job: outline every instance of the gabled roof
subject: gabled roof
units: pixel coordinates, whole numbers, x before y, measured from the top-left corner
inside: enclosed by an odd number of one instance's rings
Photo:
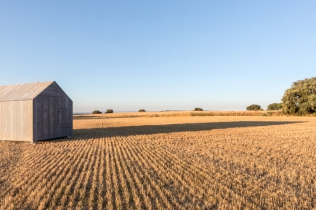
[[[49,86],[55,82],[53,81],[51,82],[41,82],[25,84],[12,85],[4,86],[0,86],[0,101],[12,101],[27,100],[31,100],[35,98],[37,96]]]

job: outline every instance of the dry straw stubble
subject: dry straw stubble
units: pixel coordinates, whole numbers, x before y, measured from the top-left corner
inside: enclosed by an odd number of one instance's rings
[[[41,142],[35,145],[27,143],[4,142],[0,144],[0,209],[67,209],[71,208],[86,209],[230,209],[278,209],[310,209],[315,208],[316,193],[315,188],[316,169],[315,162],[316,118],[279,117],[213,116],[211,117],[179,117],[157,118],[140,117],[136,118],[87,119],[74,121],[75,130],[73,139],[64,139]]]

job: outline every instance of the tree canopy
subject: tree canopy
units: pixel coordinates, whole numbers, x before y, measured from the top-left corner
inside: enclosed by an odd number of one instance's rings
[[[283,107],[282,109],[284,113],[289,114],[308,114],[315,113],[316,111],[316,77],[311,77],[313,78],[307,78],[303,80],[299,80],[293,83],[291,87],[292,88],[287,89],[282,97]]]
[[[247,110],[252,111],[257,111],[262,110],[261,106],[256,104],[253,104],[249,106],[245,109]]]
[[[95,110],[91,113],[94,114],[101,114],[102,112],[98,110]]]
[[[282,103],[271,103],[273,104],[269,104],[267,110],[281,110],[282,108]]]

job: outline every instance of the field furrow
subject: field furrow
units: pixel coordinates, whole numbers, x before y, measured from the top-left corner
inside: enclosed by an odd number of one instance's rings
[[[87,119],[74,121],[74,135],[72,139],[58,139],[31,144],[20,142],[0,142],[0,210],[32,209],[231,209],[316,209],[316,153],[316,118],[258,117],[212,117],[172,117],[150,118],[143,117],[135,118]]]

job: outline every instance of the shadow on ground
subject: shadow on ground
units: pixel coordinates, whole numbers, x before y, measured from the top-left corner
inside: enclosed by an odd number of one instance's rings
[[[241,128],[251,127],[268,126],[274,126],[291,124],[300,123],[304,123],[304,121],[237,121],[233,122],[220,122],[198,123],[175,124],[159,125],[150,125],[130,126],[114,127],[106,128],[98,127],[100,128],[82,129],[75,129],[72,139],[60,139],[56,141],[82,140],[84,139],[99,138],[107,137],[124,136],[145,135],[160,134],[164,134],[178,132],[185,132],[208,131],[218,129]]]

